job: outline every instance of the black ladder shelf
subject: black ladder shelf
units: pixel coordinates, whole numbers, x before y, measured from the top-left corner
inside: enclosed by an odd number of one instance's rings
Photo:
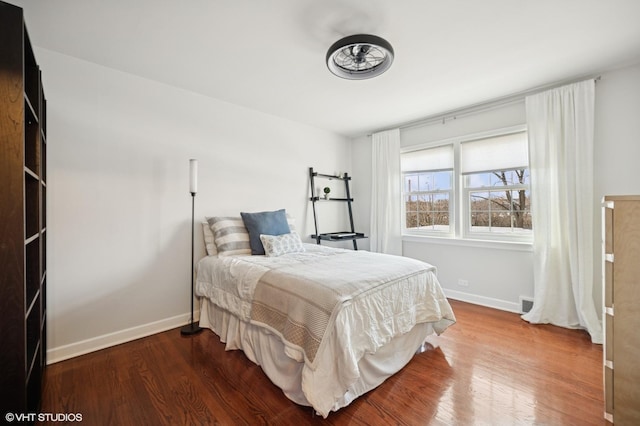
[[[359,239],[367,238],[364,233],[356,232],[353,219],[352,206],[353,198],[351,198],[349,183],[351,179],[347,172],[340,176],[317,173],[310,166],[309,171],[311,194],[310,201],[312,201],[314,219],[315,233],[311,237],[315,239],[317,244],[320,244],[322,240],[327,241],[352,241],[354,250],[358,249],[356,240]],[[347,203],[350,227],[349,231],[323,233],[319,233],[318,226],[316,203],[325,201],[342,202]],[[346,198],[321,197],[315,194],[315,179],[318,178],[333,180],[340,180],[344,182]]]

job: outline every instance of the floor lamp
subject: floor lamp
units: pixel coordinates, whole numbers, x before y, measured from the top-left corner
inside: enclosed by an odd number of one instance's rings
[[[190,191],[192,198],[191,239],[191,262],[190,266],[191,280],[191,291],[190,295],[191,299],[191,315],[189,324],[181,328],[181,335],[192,335],[201,332],[202,328],[199,327],[199,323],[194,323],[194,247],[194,217],[195,197],[197,190],[197,159],[190,159]]]

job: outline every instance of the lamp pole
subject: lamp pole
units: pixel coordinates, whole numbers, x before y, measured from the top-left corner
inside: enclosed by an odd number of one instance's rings
[[[195,198],[197,190],[197,160],[191,158],[190,163],[190,191],[192,198],[191,236],[191,262],[190,266],[191,278],[191,291],[190,295],[191,299],[191,310],[190,323],[181,328],[181,335],[192,335],[201,332],[202,330],[199,325],[194,323],[194,255],[194,220]]]

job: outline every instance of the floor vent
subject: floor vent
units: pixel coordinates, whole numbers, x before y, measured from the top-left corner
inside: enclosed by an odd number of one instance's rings
[[[527,313],[532,310],[533,304],[533,299],[520,296],[521,313]]]

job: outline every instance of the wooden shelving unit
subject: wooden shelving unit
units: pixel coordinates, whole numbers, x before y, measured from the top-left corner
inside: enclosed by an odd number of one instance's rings
[[[310,236],[315,239],[318,245],[322,241],[352,241],[354,250],[358,250],[357,243],[358,239],[367,238],[364,233],[356,232],[354,225],[352,207],[353,198],[351,196],[349,184],[351,177],[346,173],[339,176],[319,173],[315,172],[311,166],[309,170],[311,193],[310,201],[312,201],[314,218],[315,233]],[[350,225],[350,230],[333,232],[320,233],[318,223],[318,214],[316,204],[324,202],[341,202],[347,205],[348,216]],[[315,184],[317,178],[332,180],[338,180],[343,182],[345,186],[345,191],[346,197],[332,197],[326,198],[314,194],[316,188]]]
[[[40,70],[36,61],[25,25],[22,8],[0,1],[0,113],[0,180],[3,189],[0,193],[0,221],[1,225],[0,247],[0,364],[4,370],[0,380],[0,410],[4,413],[34,413],[39,409],[44,368],[46,364],[46,103],[42,87]]]
[[[640,347],[640,196],[608,196],[603,198],[603,303],[604,344],[603,353],[603,368],[605,400],[605,419],[623,425],[640,425],[640,362],[638,362]]]

